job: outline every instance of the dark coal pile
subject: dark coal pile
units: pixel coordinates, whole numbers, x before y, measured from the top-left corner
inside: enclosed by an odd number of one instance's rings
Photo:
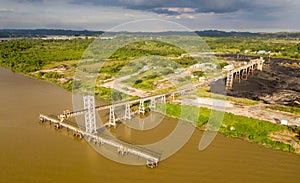
[[[226,93],[231,96],[240,97],[258,100],[263,100],[265,103],[276,104],[294,106],[300,106],[300,61],[287,59],[271,58],[269,61],[269,58],[265,58],[266,61],[264,66],[263,71],[255,71],[255,76],[250,76],[248,80],[242,80],[241,82],[235,81],[233,85],[233,90]],[[252,57],[240,56],[240,61],[250,60]],[[236,55],[231,55],[232,59],[237,58]]]

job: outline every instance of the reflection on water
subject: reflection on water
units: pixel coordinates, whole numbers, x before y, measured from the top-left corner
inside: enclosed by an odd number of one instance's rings
[[[38,123],[38,116],[40,112],[58,114],[66,109],[72,109],[71,93],[51,84],[26,77],[0,68],[0,172],[1,182],[124,182],[222,182],[297,182],[300,177],[298,170],[300,165],[300,156],[293,154],[270,149],[238,139],[227,138],[219,134],[210,146],[204,151],[198,151],[198,144],[202,134],[199,130],[195,130],[194,134],[185,146],[177,153],[164,161],[155,169],[150,169],[145,166],[131,166],[119,164],[109,160],[100,155],[86,143],[75,138],[66,131],[56,131],[48,124],[42,125]],[[166,118],[161,125],[155,128],[155,132],[147,131],[143,132],[131,129],[123,125],[114,130],[116,134],[126,140],[141,144],[154,142],[173,130],[177,123],[171,118]]]

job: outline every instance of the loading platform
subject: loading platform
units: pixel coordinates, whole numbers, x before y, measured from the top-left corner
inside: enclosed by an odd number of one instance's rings
[[[99,128],[98,128],[96,132],[92,134],[85,131],[85,127],[81,126],[79,126],[75,123],[68,120],[63,121],[54,115],[48,115],[40,114],[39,118],[41,123],[48,122],[53,123],[55,128],[57,129],[66,128],[67,130],[71,130],[73,131],[73,135],[80,138],[84,138],[85,137],[89,142],[93,142],[96,145],[101,145],[106,144],[114,147],[117,148],[117,153],[121,154],[122,155],[126,155],[129,153],[145,159],[146,161],[146,165],[151,168],[154,168],[158,166],[158,163],[160,159],[160,154],[149,149],[136,145],[131,144],[120,140],[116,138],[115,137],[104,133],[103,129]]]

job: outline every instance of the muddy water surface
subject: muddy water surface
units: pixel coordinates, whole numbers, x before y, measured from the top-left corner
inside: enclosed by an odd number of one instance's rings
[[[170,182],[174,183],[181,182],[268,182],[296,182],[300,180],[300,156],[285,152],[269,149],[256,144],[250,143],[237,139],[227,138],[219,134],[210,146],[204,151],[198,151],[198,144],[202,134],[199,130],[195,130],[194,134],[187,144],[177,153],[161,163],[157,169],[150,169],[143,166],[129,166],[116,163],[101,156],[86,143],[76,139],[65,131],[57,131],[48,125],[42,125],[38,123],[39,112],[57,114],[66,109],[71,109],[72,104],[71,93],[51,84],[26,77],[12,72],[6,69],[0,68],[0,182],[127,182]],[[162,128],[174,127],[173,119],[168,118],[158,131],[163,132]],[[142,141],[143,137],[148,139],[152,135],[140,133],[133,133],[133,137]]]

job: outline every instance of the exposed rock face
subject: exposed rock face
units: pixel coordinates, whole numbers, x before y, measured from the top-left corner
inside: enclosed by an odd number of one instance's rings
[[[267,103],[276,104],[287,105],[291,105],[295,106],[300,105],[300,96],[299,92],[296,92],[292,90],[283,90],[276,93],[272,93],[274,94],[271,96],[268,95],[260,97],[263,100],[269,102]]]
[[[228,95],[239,97],[243,97],[258,100],[262,100],[268,103],[274,103],[284,105],[296,106],[300,106],[300,61],[291,60],[287,59],[282,59],[274,58],[269,61],[268,62],[268,58],[265,58],[266,62],[262,72],[256,71],[254,76],[250,76],[248,80],[242,80],[239,84],[238,81],[234,81],[233,87],[233,91],[228,91]],[[243,58],[248,60],[249,58]]]

